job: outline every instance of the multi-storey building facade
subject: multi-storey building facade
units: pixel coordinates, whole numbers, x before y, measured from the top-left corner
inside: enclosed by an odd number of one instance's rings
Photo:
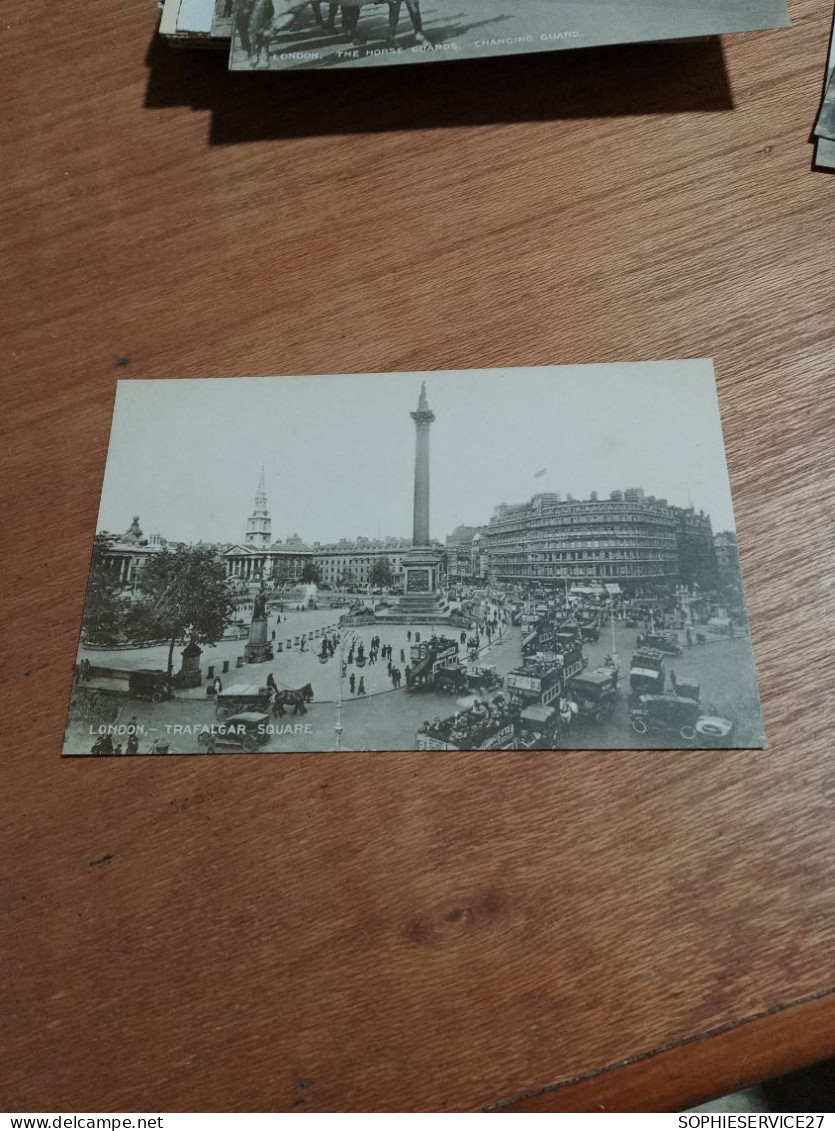
[[[116,584],[135,589],[142,569],[149,559],[162,551],[168,544],[158,535],[145,537],[139,525],[139,516],[133,516],[133,520],[127,531],[120,535],[109,535],[106,531],[100,532],[111,540],[105,561],[107,569],[111,573]]]
[[[468,581],[472,578],[473,566],[473,553],[474,543],[478,544],[481,527],[459,525],[447,536],[445,544],[445,562],[447,576],[450,582]]]
[[[315,562],[314,551],[301,540],[297,534],[292,534],[283,542],[279,540],[264,548],[246,544],[227,546],[220,555],[226,569],[227,577],[247,583],[260,582],[275,584],[292,584],[300,581],[306,565]]]
[[[714,545],[718,570],[721,578],[739,575],[740,569],[739,554],[736,533],[732,531],[723,531],[715,534],[714,539]]]
[[[312,552],[323,582],[334,588],[364,588],[371,584],[372,572],[377,562],[387,560],[392,570],[393,583],[396,587],[403,582],[403,558],[412,545],[407,539],[390,538],[375,540],[360,537],[353,541],[345,540],[325,545],[315,544]]]
[[[691,508],[671,508],[678,520],[677,547],[679,562],[680,582],[690,589],[696,588],[714,590],[718,583],[717,561],[713,534],[710,518],[701,511],[697,513]]]
[[[647,496],[641,488],[630,488],[625,491],[613,491],[608,499],[599,499],[595,493],[587,500],[564,499],[558,494],[538,494],[525,504],[497,507],[483,535],[489,555],[491,578],[498,582],[548,585],[593,583],[615,585],[630,594],[662,592],[682,583],[715,576],[715,559],[710,558],[705,535],[712,541],[708,517],[668,505],[666,499]]]

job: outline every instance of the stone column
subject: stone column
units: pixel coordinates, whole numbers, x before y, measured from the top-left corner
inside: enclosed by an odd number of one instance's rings
[[[413,546],[427,546],[430,540],[429,517],[429,494],[430,486],[429,463],[429,431],[435,417],[428,405],[424,382],[421,389],[417,411],[410,414],[415,423],[416,435],[413,524]]]

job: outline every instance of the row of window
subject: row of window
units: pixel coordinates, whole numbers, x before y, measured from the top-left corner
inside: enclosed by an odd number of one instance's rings
[[[675,529],[678,525],[677,519],[662,512],[648,512],[644,511],[628,512],[619,509],[613,512],[582,513],[578,514],[548,511],[541,514],[525,514],[509,516],[490,523],[487,532],[490,536],[496,529],[517,528],[529,528],[533,526],[599,525],[606,520],[620,526],[640,524]]]
[[[654,549],[638,550],[611,552],[607,550],[596,550],[517,554],[507,553],[494,555],[494,560],[498,568],[515,563],[521,564],[543,562],[578,561],[635,561],[646,560],[651,561],[662,560],[677,562],[679,556],[673,552]]]
[[[637,564],[633,566],[617,566],[607,567],[599,565],[590,565],[580,570],[564,566],[547,567],[537,566],[526,566],[495,569],[495,578],[500,581],[510,582],[534,578],[572,578],[591,576],[598,578],[658,577],[677,576],[678,572],[674,563],[667,562],[654,566],[647,564]]]

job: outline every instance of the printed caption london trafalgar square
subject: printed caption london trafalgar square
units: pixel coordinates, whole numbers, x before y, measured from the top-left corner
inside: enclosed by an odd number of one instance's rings
[[[64,745],[64,754],[134,756],[360,750],[540,750],[646,748],[761,747],[764,739],[712,365],[706,360],[523,369],[304,377],[119,382]]]

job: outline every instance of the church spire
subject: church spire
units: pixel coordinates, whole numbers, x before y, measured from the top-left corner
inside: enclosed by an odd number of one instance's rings
[[[262,464],[260,477],[254,501],[254,509],[247,521],[245,540],[245,545],[259,549],[267,549],[271,543],[271,517],[268,507],[265,479],[265,470]]]
[[[256,510],[265,509],[267,503],[265,481],[265,470],[262,464],[261,473],[255,498],[255,506]]]

